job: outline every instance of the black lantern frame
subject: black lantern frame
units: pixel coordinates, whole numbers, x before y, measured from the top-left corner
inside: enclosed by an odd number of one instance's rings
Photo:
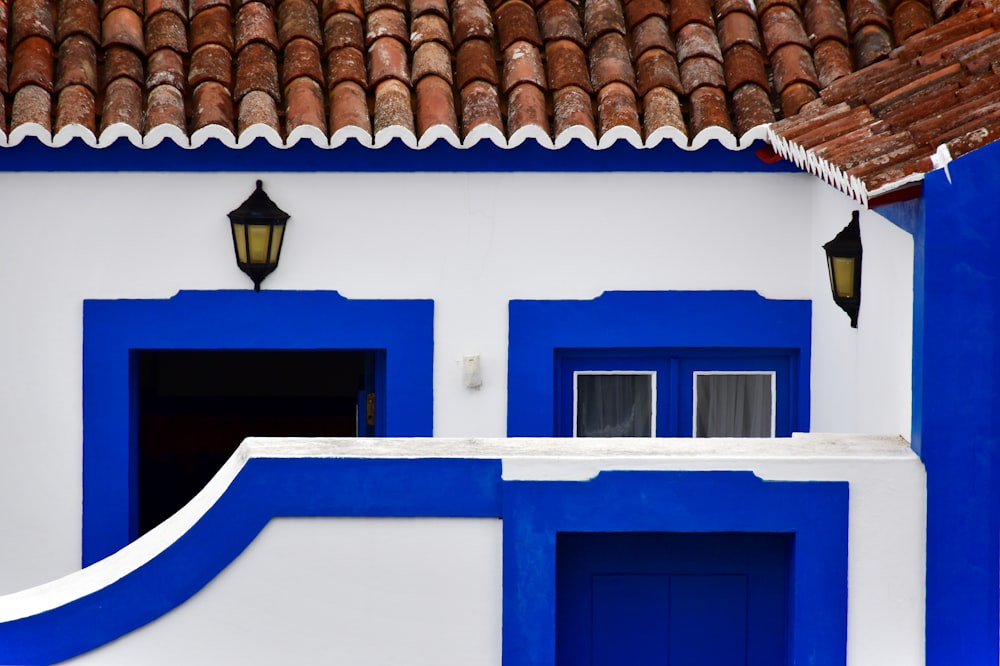
[[[857,328],[861,299],[862,256],[863,252],[860,232],[859,211],[853,211],[851,222],[830,241],[823,246],[826,253],[831,289],[835,303],[849,315],[852,328]]]
[[[278,265],[286,224],[290,216],[275,205],[262,188],[262,181],[257,179],[255,191],[239,207],[228,214],[230,220],[237,263],[240,269],[252,279],[255,291],[259,293],[261,283]]]

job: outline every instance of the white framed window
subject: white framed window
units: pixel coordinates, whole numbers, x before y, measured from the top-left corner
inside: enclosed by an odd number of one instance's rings
[[[712,371],[693,371],[692,394],[692,420],[694,437],[774,437],[776,412],[776,373],[772,371],[736,371],[714,370]]]
[[[656,371],[613,370],[609,371],[574,371],[573,376],[573,437],[656,437],[657,375]]]

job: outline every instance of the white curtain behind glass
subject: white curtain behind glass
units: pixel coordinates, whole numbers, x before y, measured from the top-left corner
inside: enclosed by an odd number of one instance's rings
[[[696,420],[695,437],[772,437],[772,374],[700,374],[696,376]]]
[[[583,374],[576,375],[577,387],[577,413],[576,436],[581,437],[652,437],[652,374]]]

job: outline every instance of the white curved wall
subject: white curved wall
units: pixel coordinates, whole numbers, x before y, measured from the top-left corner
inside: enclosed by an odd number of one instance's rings
[[[853,203],[808,175],[627,173],[259,174],[8,173],[0,181],[6,216],[4,236],[9,258],[2,264],[0,383],[0,593],[46,582],[80,566],[82,300],[168,297],[180,290],[247,289],[250,283],[235,265],[226,214],[248,197],[258,176],[274,201],[292,215],[280,267],[265,283],[265,289],[334,289],[351,298],[430,298],[435,300],[434,435],[501,437],[506,433],[507,302],[513,298],[591,298],[606,290],[755,290],[772,299],[814,299],[812,429],[907,433],[909,396],[908,259],[913,252],[907,236],[876,215],[865,213],[866,279],[861,331],[853,331],[830,300],[821,248],[849,219]],[[470,391],[461,382],[461,357],[468,352],[481,354],[483,386]],[[894,267],[881,274],[869,257],[888,255]],[[892,312],[869,307],[874,299],[898,305]]]

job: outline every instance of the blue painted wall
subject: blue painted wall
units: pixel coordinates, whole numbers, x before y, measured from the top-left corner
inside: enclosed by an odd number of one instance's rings
[[[433,432],[433,302],[425,300],[347,300],[335,292],[245,291],[183,292],[168,300],[93,300],[84,302],[83,406],[83,564],[88,566],[130,542],[134,493],[132,473],[130,351],[142,349],[384,349],[386,364],[380,409],[385,416],[384,436],[431,436]]]
[[[1000,184],[1000,144],[994,143],[952,162],[947,169],[929,173],[924,184],[925,220],[915,231],[914,392],[913,446],[926,465],[928,489],[927,660],[928,666],[997,666],[1000,620],[1000,378]]]
[[[739,349],[744,348],[785,350],[796,353],[795,388],[796,413],[791,421],[796,431],[809,431],[809,386],[812,311],[810,302],[768,300],[754,292],[711,291],[707,292],[608,292],[593,300],[511,301],[509,307],[508,384],[508,436],[553,436],[555,427],[556,351],[562,349],[644,349],[661,347]]]

